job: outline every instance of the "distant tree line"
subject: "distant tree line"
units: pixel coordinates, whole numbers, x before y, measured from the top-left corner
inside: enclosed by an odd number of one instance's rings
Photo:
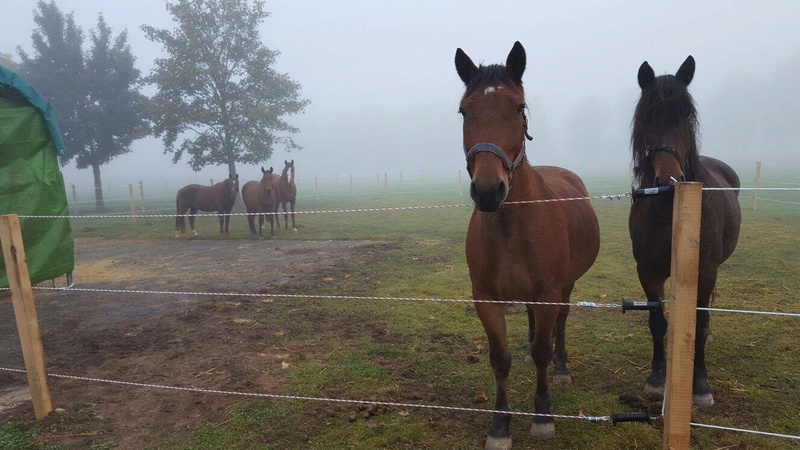
[[[162,137],[166,153],[173,153],[174,164],[187,154],[189,165],[196,171],[208,165],[225,165],[231,174],[236,173],[236,163],[256,164],[269,160],[276,145],[283,145],[289,150],[301,148],[290,137],[299,131],[284,120],[285,115],[301,113],[309,102],[299,96],[300,85],[285,74],[276,72],[273,67],[279,52],[268,49],[261,41],[257,27],[269,16],[261,0],[178,0],[166,6],[178,26],[173,30],[158,29],[147,25],[141,27],[149,39],[161,43],[167,56],[158,59],[147,77],[136,68],[126,30],[114,36],[102,14],[98,15],[96,27],[89,31],[89,49],[84,48],[85,35],[72,14],[64,14],[53,1],[40,0],[33,14],[36,27],[32,33],[32,51],[30,55],[18,46],[20,62],[16,63],[10,55],[0,54],[0,64],[16,71],[50,101],[64,136],[67,153],[62,159],[64,166],[74,160],[78,169],[93,168],[96,209],[104,209],[100,168],[118,156],[131,152],[131,142],[149,135]],[[149,99],[140,92],[145,85],[154,85],[158,92]]]

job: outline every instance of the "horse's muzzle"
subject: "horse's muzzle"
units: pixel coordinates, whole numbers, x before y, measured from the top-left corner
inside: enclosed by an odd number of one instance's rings
[[[500,208],[508,193],[507,185],[504,181],[500,181],[495,185],[487,189],[485,186],[478,187],[474,181],[470,184],[470,195],[477,209],[482,212],[495,212]]]

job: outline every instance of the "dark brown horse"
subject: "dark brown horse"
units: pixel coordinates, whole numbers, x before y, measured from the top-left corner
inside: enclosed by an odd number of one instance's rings
[[[460,48],[456,52],[455,63],[458,74],[467,87],[458,111],[463,115],[463,144],[466,154],[467,170],[471,177],[470,194],[475,204],[466,239],[466,252],[474,300],[518,301],[559,304],[555,305],[527,305],[529,324],[529,355],[536,366],[537,384],[534,400],[535,413],[544,414],[533,419],[531,434],[535,439],[547,439],[555,434],[554,419],[549,416],[551,405],[547,373],[550,362],[554,362],[554,382],[570,382],[570,376],[566,366],[565,329],[571,292],[575,283],[593,264],[599,249],[599,225],[589,200],[508,205],[504,202],[581,197],[588,196],[580,177],[565,169],[547,166],[530,166],[525,155],[525,140],[528,136],[526,110],[522,78],[526,63],[525,49],[516,41],[504,65],[476,66]],[[475,307],[489,341],[489,357],[496,381],[496,410],[509,410],[508,379],[512,359],[506,336],[505,310],[508,304],[484,303],[476,302]],[[510,414],[497,413],[485,441],[487,449],[505,449],[511,446]],[[551,345],[555,328],[555,354]]]
[[[696,137],[698,120],[694,102],[687,88],[694,76],[695,60],[690,55],[674,75],[655,76],[652,68],[645,62],[639,67],[638,78],[642,93],[633,117],[632,148],[634,178],[642,189],[669,185],[677,181],[690,181],[701,182],[707,187],[739,188],[741,182],[733,169],[720,160],[699,155]],[[640,282],[649,302],[660,302],[664,295],[664,284],[670,274],[672,223],[672,196],[649,196],[636,199],[632,205],[629,220],[629,229]],[[737,243],[741,220],[738,191],[703,191],[702,205],[697,306],[708,307],[714,291],[719,267],[733,252]],[[693,402],[702,407],[713,406],[713,393],[707,382],[707,371],[705,361],[705,343],[709,328],[709,315],[707,311],[698,311],[697,315],[693,385]],[[653,340],[652,372],[647,379],[645,390],[663,393],[666,374],[664,343],[667,323],[662,310],[650,310],[649,325]]]
[[[290,205],[293,230],[297,232],[295,221],[295,206],[297,190],[294,179],[295,177],[295,168],[293,160],[289,161],[285,161],[285,166],[280,176],[273,174],[276,201],[275,208],[277,214],[279,205],[283,208],[285,223],[285,229],[288,230],[288,224],[287,203]],[[280,220],[276,214],[277,225],[280,230]]]
[[[198,210],[203,211],[218,211],[221,235],[223,231],[224,224],[224,234],[229,234],[229,227],[230,215],[239,190],[238,174],[231,174],[227,179],[212,186],[205,186],[194,184],[183,187],[178,191],[176,201],[177,206],[176,227],[176,238],[180,237],[185,231],[185,220],[186,212],[189,211],[189,221],[193,235],[197,235],[194,224],[195,216]]]
[[[276,209],[276,202],[274,190],[273,166],[268,171],[261,167],[262,177],[261,182],[249,181],[242,186],[242,198],[246,206],[248,223],[250,231],[253,235],[263,236],[262,230],[265,218],[269,221],[271,229],[271,236],[274,236],[274,213]],[[257,214],[259,221],[258,234],[256,231],[254,223],[255,217],[253,214]]]

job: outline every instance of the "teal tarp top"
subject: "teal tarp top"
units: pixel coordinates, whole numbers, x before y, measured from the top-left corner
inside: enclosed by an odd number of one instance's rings
[[[72,271],[74,267],[74,245],[68,215],[68,206],[64,182],[58,163],[58,154],[63,155],[65,150],[62,138],[51,106],[34,88],[11,71],[0,65],[0,214],[39,215],[64,216],[64,218],[52,219],[20,218],[22,234],[31,282],[35,283],[58,277]],[[9,287],[4,260],[0,257],[0,287]]]

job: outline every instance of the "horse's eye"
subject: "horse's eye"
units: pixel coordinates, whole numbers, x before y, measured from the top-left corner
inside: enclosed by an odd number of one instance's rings
[[[466,114],[464,110],[460,108],[459,107],[458,114],[459,114],[463,117],[466,117]]]
[[[526,105],[524,102],[517,107],[516,113],[520,114],[524,113],[526,106]]]

